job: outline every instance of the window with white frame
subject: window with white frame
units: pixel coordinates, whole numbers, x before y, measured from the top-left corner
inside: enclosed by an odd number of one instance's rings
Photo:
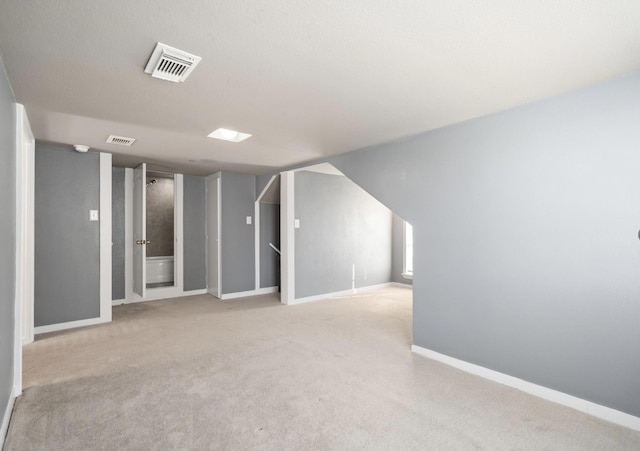
[[[413,232],[411,224],[405,221],[403,229],[403,247],[404,251],[403,256],[403,272],[402,274],[404,278],[412,279],[413,273]]]

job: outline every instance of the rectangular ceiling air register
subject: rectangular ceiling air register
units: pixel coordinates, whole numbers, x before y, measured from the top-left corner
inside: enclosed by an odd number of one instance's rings
[[[137,139],[120,136],[113,135],[109,135],[109,136],[106,141],[107,143],[130,147],[136,140]]]
[[[151,74],[152,77],[174,82],[184,82],[202,58],[158,42],[145,68],[145,73]]]

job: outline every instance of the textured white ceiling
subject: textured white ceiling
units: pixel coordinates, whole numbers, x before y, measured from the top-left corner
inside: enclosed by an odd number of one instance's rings
[[[5,1],[0,2],[0,50],[18,101],[25,104],[37,140],[86,145],[113,153],[116,163],[132,165],[145,160],[160,169],[174,169],[193,174],[208,174],[221,169],[258,173],[399,138],[504,109],[640,70],[640,1],[636,0],[340,0],[221,0],[159,1],[145,0]],[[186,82],[178,84],[154,79],[142,71],[157,40],[204,58]],[[205,136],[219,126],[253,134],[253,138],[238,144],[215,141]],[[104,143],[109,133],[138,139],[132,148],[126,148]]]

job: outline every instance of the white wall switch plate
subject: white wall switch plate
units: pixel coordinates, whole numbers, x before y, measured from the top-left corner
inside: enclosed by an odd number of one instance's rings
[[[298,219],[294,219],[294,228],[300,228],[300,220]]]
[[[98,221],[99,219],[99,211],[97,210],[90,210],[90,221]]]
[[[250,216],[246,216],[246,224],[250,225],[251,223],[252,225],[252,217]]]

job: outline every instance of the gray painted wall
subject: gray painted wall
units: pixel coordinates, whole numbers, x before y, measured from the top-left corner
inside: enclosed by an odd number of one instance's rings
[[[273,243],[279,250],[280,246],[280,205],[271,203],[260,203],[260,288],[266,288],[280,286],[280,259],[278,255],[268,244]]]
[[[355,265],[355,288],[390,282],[391,266],[391,212],[346,177],[302,171],[295,174],[295,218],[300,220],[300,228],[295,230],[295,297],[299,298],[352,289],[352,265]]]
[[[224,172],[221,175],[221,286],[223,294],[255,290],[255,242],[254,229],[255,187],[255,176]],[[246,224],[246,216],[252,216],[252,225]]]
[[[206,289],[206,221],[205,184],[205,178],[193,176],[184,176],[184,206],[183,210],[184,244],[184,291]]]
[[[413,225],[415,242],[413,335],[414,344],[635,415],[640,415],[640,326],[640,243],[638,239],[640,215],[640,74],[636,74],[543,101],[433,131],[399,142],[345,154],[329,161]]]
[[[117,300],[125,298],[125,168],[113,167],[112,170],[112,299]]]
[[[395,214],[393,214],[392,225],[392,253],[391,276],[391,281],[393,282],[412,285],[412,279],[407,279],[402,276],[403,269],[404,247],[403,225],[404,221],[402,218]]]
[[[146,234],[147,240],[151,242],[146,246],[147,253],[147,257],[162,256],[174,256],[174,182],[173,178],[161,177],[148,172],[147,177],[146,196]],[[150,181],[155,179],[156,183],[151,184]]]
[[[35,289],[34,309],[35,325],[40,326],[99,317],[100,312],[99,265],[99,221],[89,222],[89,209],[99,210],[99,192],[100,172],[99,153],[81,154],[65,148],[48,145],[36,144],[35,161]]]
[[[15,164],[16,121],[15,112],[15,99],[5,71],[1,57],[0,59],[0,194],[0,212],[0,278],[0,415],[4,415],[9,400],[13,385],[13,360],[14,332],[16,325],[14,319],[15,278],[16,273],[15,262],[15,223],[16,219],[15,208]]]

